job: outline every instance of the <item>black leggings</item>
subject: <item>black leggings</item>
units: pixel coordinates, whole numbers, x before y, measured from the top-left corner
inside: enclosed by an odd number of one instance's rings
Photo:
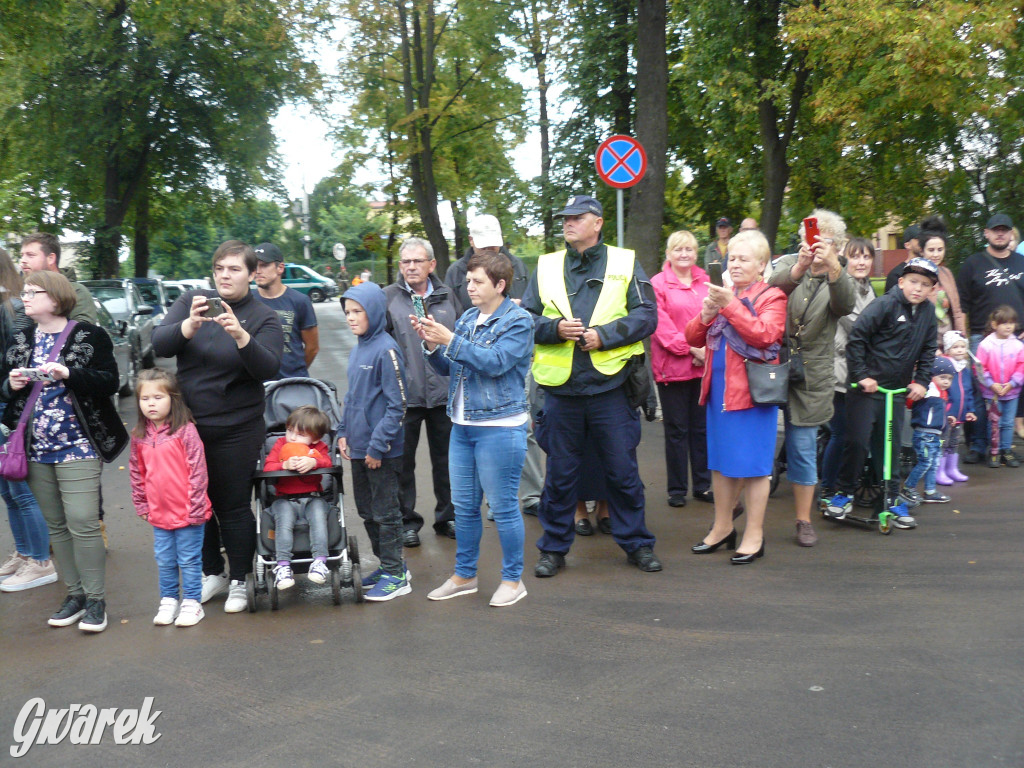
[[[265,436],[264,420],[260,418],[243,424],[225,427],[196,425],[204,446],[209,480],[208,493],[214,513],[205,527],[202,557],[204,575],[216,575],[223,572],[223,561],[220,551],[222,541],[227,555],[231,580],[244,580],[247,573],[251,572],[256,543],[255,519],[251,507],[253,474],[256,470]]]

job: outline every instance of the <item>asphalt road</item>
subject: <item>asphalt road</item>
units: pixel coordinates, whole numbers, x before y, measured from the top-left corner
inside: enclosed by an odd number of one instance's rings
[[[328,589],[301,583],[273,613],[263,597],[257,614],[224,615],[222,598],[207,604],[207,618],[194,629],[153,627],[158,591],[149,527],[135,517],[130,501],[125,456],[104,471],[110,549],[107,569],[109,629],[96,637],[45,625],[64,595],[61,584],[0,596],[0,763],[39,766],[534,766],[941,767],[1024,766],[1024,572],[1021,502],[1024,470],[967,468],[973,479],[951,491],[954,502],[922,509],[919,528],[890,535],[818,521],[820,544],[811,550],[795,546],[789,487],[784,480],[769,509],[766,557],[752,567],[732,568],[725,553],[695,558],[688,551],[710,524],[711,509],[695,501],[680,511],[666,505],[661,423],[646,424],[639,458],[648,491],[648,517],[665,570],[646,575],[631,568],[608,536],[577,540],[564,571],[552,580],[533,579],[537,519],[526,517],[528,597],[510,609],[492,609],[486,603],[499,578],[500,556],[492,523],[484,529],[480,594],[441,603],[428,602],[425,594],[451,573],[455,543],[425,531],[421,548],[407,551],[414,592],[391,603],[332,606]],[[32,697],[43,697],[47,707],[139,708],[152,696],[154,743],[117,745],[109,728],[97,745],[39,744],[16,762],[10,756],[19,714]],[[323,349],[312,373],[344,384],[344,361],[353,340],[336,304],[318,305]],[[431,508],[426,447],[421,445],[419,490],[424,513]],[[350,526],[369,553],[364,532],[346,498]],[[11,549],[9,529],[1,525],[0,551]],[[120,409],[132,421],[130,401]]]

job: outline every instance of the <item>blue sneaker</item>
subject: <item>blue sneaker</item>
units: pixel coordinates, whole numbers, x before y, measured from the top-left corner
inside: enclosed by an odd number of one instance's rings
[[[370,588],[376,585],[378,581],[382,578],[385,573],[379,566],[375,571],[362,579],[362,586],[365,588]],[[412,579],[411,572],[406,568],[405,575],[405,579],[411,586]]]
[[[894,515],[893,525],[898,528],[903,529],[911,529],[917,527],[917,523],[914,517],[909,514],[906,504],[897,504],[890,508],[890,512]]]
[[[837,520],[843,519],[852,509],[852,497],[846,495],[838,492],[829,502],[825,512],[828,517]]]
[[[384,572],[376,583],[365,596],[365,600],[370,601],[387,601],[399,596],[407,594],[411,592],[411,586],[405,574],[400,577]]]

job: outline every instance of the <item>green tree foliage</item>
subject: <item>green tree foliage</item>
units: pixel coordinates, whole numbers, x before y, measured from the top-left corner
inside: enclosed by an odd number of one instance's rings
[[[154,207],[159,197],[183,191],[208,200],[212,190],[225,190],[238,198],[275,181],[274,142],[269,121],[286,99],[309,96],[318,83],[316,68],[303,59],[300,45],[324,14],[320,0],[280,0],[272,4],[255,0],[157,0],[149,2],[130,0],[0,0],[0,48],[5,52],[0,64],[0,169],[23,168],[31,174],[37,197],[46,202],[48,225],[92,232],[99,275],[116,274],[123,229],[143,188],[150,191]]]

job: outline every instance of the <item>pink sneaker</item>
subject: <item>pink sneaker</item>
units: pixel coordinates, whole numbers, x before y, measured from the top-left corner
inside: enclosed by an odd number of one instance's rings
[[[5,579],[0,585],[0,591],[7,592],[23,591],[56,582],[58,578],[52,559],[42,562],[28,557],[15,574]]]

